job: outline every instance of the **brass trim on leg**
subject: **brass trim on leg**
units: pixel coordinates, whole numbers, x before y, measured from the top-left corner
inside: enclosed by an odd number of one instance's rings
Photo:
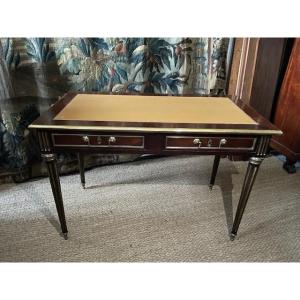
[[[55,154],[48,154],[42,153],[41,156],[46,162],[48,162],[56,160],[56,158]]]
[[[80,176],[81,182],[83,189],[85,189],[85,177],[84,160],[84,155],[82,153],[78,153],[77,155],[78,159],[78,163]]]
[[[40,156],[42,156],[46,163],[49,176],[49,178],[54,199],[57,211],[58,217],[60,222],[62,233],[63,234],[65,239],[66,239],[68,231],[66,223],[63,200],[62,195],[60,182],[59,175],[56,162],[56,158],[54,154],[52,153],[48,153],[46,154],[44,153]]]
[[[238,231],[248,200],[253,186],[255,181],[256,176],[258,172],[259,167],[264,159],[261,157],[250,157],[249,161],[242,189],[235,216],[234,221],[230,235],[230,239],[233,241]]]
[[[262,163],[263,159],[264,158],[258,157],[252,157],[249,159],[249,163],[253,165],[260,165]]]
[[[220,155],[215,155],[213,165],[213,167],[210,180],[209,188],[211,191],[214,185],[215,181],[215,180],[219,165],[220,161]]]

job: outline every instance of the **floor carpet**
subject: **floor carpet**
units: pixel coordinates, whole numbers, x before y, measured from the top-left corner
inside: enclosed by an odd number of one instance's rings
[[[213,160],[212,156],[180,156],[145,160],[96,168],[86,172],[87,189],[82,190],[78,174],[61,177],[62,190],[69,231],[69,240],[65,241],[59,234],[59,225],[48,177],[20,184],[4,184],[0,186],[0,261],[31,262],[49,261],[148,262],[267,262],[273,261],[300,262],[300,172],[290,175],[282,169],[282,162],[274,157],[265,159],[259,172],[240,227],[237,239],[232,243],[228,237],[228,229],[232,225],[233,213],[236,208],[247,165],[247,162],[233,162],[226,159],[221,160],[215,187],[210,192],[208,185]]]

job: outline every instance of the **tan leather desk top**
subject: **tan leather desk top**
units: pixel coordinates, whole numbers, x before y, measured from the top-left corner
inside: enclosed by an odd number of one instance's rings
[[[222,97],[197,97],[143,96],[111,95],[88,94],[78,94],[71,101],[53,120],[101,121],[140,122],[177,123],[232,124],[250,124],[254,125],[258,124],[252,119],[228,98]]]

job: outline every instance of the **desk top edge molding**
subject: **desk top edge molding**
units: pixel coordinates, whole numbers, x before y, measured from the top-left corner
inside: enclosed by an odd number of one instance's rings
[[[120,126],[117,122],[81,121],[68,121],[54,120],[55,116],[68,104],[69,104],[74,97],[79,94],[98,94],[105,95],[102,93],[83,93],[85,92],[75,93],[71,92],[66,94],[54,104],[28,127],[31,129],[36,129],[45,130],[49,129],[58,130],[70,130],[103,131],[110,132],[114,131],[131,132],[140,132],[142,131],[150,133],[192,133],[221,134],[234,134],[273,135],[281,135],[282,131],[278,129],[271,123],[255,111],[254,109],[238,99],[232,99],[232,97],[228,97],[241,109],[257,123],[257,125],[233,124],[213,124],[197,124],[199,127],[188,126],[188,123],[181,127],[179,122],[175,128],[166,123],[161,123],[160,126],[151,126],[151,124],[127,122],[119,122]],[[179,95],[178,97],[194,97],[203,98],[203,96],[195,95]],[[142,95],[142,97],[153,96],[163,96],[161,95]],[[135,97],[136,95],[129,95]],[[109,96],[109,94],[104,94]]]

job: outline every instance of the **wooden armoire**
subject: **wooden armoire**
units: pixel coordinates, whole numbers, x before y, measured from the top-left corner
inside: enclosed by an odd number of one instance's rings
[[[272,139],[271,147],[277,150],[286,156],[286,161],[283,166],[289,173],[293,173],[296,171],[295,164],[300,158],[300,39],[296,38],[294,41],[292,50],[284,76],[283,81],[280,87],[278,99],[275,108],[273,123],[283,131],[283,135]]]
[[[284,169],[291,173],[296,172],[295,164],[300,158],[300,39],[290,38],[239,38],[235,40],[235,45],[230,76],[228,94],[238,97],[247,103],[284,132],[284,135],[273,139],[271,143],[271,147],[278,152],[286,156],[286,161],[283,165]]]

